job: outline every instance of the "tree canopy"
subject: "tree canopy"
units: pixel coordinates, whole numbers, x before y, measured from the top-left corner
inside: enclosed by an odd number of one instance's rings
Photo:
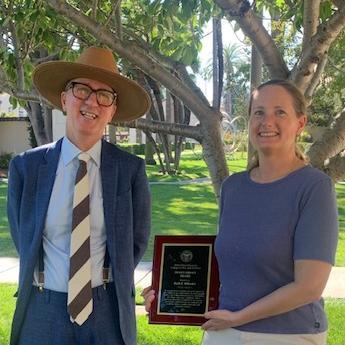
[[[172,94],[185,108],[194,113],[200,123],[197,127],[182,123],[170,123],[154,120],[141,119],[126,125],[156,132],[174,134],[193,138],[201,143],[205,160],[217,195],[222,181],[228,174],[221,134],[222,114],[219,107],[210,103],[195,82],[194,76],[200,66],[199,56],[204,25],[212,18],[224,18],[236,24],[253,44],[261,56],[269,78],[291,79],[311,100],[321,80],[321,86],[331,82],[336,84],[337,76],[336,69],[331,70],[331,65],[342,66],[342,56],[335,53],[341,50],[345,23],[345,3],[341,0],[300,0],[296,1],[280,0],[271,1],[265,0],[250,1],[230,0],[174,0],[115,0],[69,1],[61,0],[33,1],[27,0],[3,0],[0,5],[0,56],[1,60],[0,73],[1,90],[10,94],[12,98],[24,103],[29,111],[30,120],[38,136],[40,129],[49,127],[49,105],[39,98],[31,83],[31,73],[35,64],[54,59],[73,59],[80,48],[89,45],[104,45],[113,50],[124,72],[135,78],[140,78],[142,85],[148,87],[151,97],[155,97],[148,80],[153,80]],[[341,113],[322,139],[312,145],[309,152],[313,164],[324,170],[336,180],[345,177],[345,159],[342,155],[345,145],[345,111],[339,106]],[[288,33],[294,41],[293,50],[286,54],[284,47],[284,39]],[[260,13],[276,20],[277,27],[264,25]],[[40,143],[49,140],[49,134],[41,137]],[[275,28],[283,35],[279,37]]]

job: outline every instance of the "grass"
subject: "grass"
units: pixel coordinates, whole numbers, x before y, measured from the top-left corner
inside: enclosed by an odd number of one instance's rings
[[[180,164],[180,169],[177,175],[164,175],[159,172],[159,166],[157,165],[153,166],[149,164],[146,168],[148,177],[151,182],[169,182],[186,180],[190,179],[205,178],[209,177],[209,172],[206,164],[202,157],[202,154],[200,150],[193,151],[187,150],[182,153],[182,158]],[[228,163],[229,171],[233,172],[240,171],[244,170],[246,165],[246,153],[235,153],[227,158]],[[156,159],[157,163],[159,161]]]
[[[152,325],[148,324],[148,320],[146,316],[137,316],[138,340],[138,345],[197,345],[201,344],[202,332],[199,327],[195,327],[162,325]]]
[[[327,299],[325,306],[326,312],[328,316],[329,327],[328,336],[328,340],[327,345],[339,345],[344,344],[345,338],[345,299]]]
[[[199,327],[174,326],[154,325],[148,324],[147,316],[137,316],[138,328],[138,345],[197,345],[201,344],[202,332]],[[326,311],[329,321],[329,328],[328,345],[341,345],[345,338],[345,300],[341,299],[326,299]],[[16,285],[10,284],[0,284],[0,344],[9,344],[9,339],[10,327],[15,305],[15,298],[12,297],[16,290]]]
[[[218,214],[217,205],[211,184],[204,184],[176,185],[151,185],[151,189],[153,202],[152,217],[152,229],[148,247],[143,260],[152,260],[152,252],[154,236],[159,234],[170,235],[192,235],[215,234]]]
[[[13,284],[0,284],[0,340],[0,344],[9,344],[10,326],[11,326],[13,314],[15,306],[15,298],[13,298],[17,286]]]
[[[7,183],[0,182],[0,257],[13,257],[17,256],[17,254],[11,239],[9,232],[7,219],[6,208]]]
[[[345,266],[345,183],[341,184],[337,184],[336,186],[337,200],[338,206],[339,222],[340,228],[339,239],[336,258],[336,266]]]
[[[198,184],[181,185],[175,184],[168,185],[164,184],[152,184],[151,187],[153,203],[152,214],[152,229],[148,248],[143,259],[146,261],[151,261],[153,252],[153,241],[156,234],[174,235],[175,234],[215,234],[217,225],[218,209],[211,183],[200,183]],[[148,166],[147,169],[150,181],[154,181],[173,182],[179,180],[185,180],[204,177],[208,177],[208,170],[202,156],[200,151],[184,151],[181,162],[181,173],[176,176],[172,176],[159,174],[157,166]],[[9,234],[6,213],[6,204],[7,184],[0,181],[0,257],[15,257],[16,253]],[[336,259],[336,266],[345,266],[345,184],[337,184],[336,189],[339,209],[340,231],[338,247]],[[228,159],[229,170],[235,172],[240,171],[245,169],[246,161],[245,155],[237,152],[234,156]]]

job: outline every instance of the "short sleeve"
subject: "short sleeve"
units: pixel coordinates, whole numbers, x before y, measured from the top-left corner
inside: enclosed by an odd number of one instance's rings
[[[333,182],[328,177],[317,182],[303,195],[300,206],[300,216],[295,230],[294,245],[294,260],[305,259],[325,261],[333,265],[335,260],[335,256],[338,238],[338,216],[335,192]]]

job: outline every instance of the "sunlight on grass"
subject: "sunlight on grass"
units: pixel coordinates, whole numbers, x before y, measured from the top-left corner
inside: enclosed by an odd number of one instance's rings
[[[336,258],[336,266],[345,266],[345,185],[344,183],[342,184],[337,184],[336,187],[338,210],[339,217],[340,231],[337,251]]]
[[[13,296],[16,290],[17,286],[13,284],[0,284],[0,340],[0,344],[9,344],[9,340],[10,328],[12,322],[12,318],[15,306],[15,299]]]
[[[153,239],[156,234],[179,235],[192,234],[196,235],[201,234],[215,234],[216,232],[218,213],[218,208],[211,183],[197,183],[199,184],[177,185],[152,184],[150,187],[152,194],[152,229],[147,252],[145,253],[144,260],[152,260]],[[208,169],[202,158],[201,150],[187,150],[182,154],[181,167],[181,173],[176,176],[163,175],[158,172],[159,166],[148,166],[148,174],[151,181],[170,181],[185,180],[209,176]],[[7,184],[0,181],[0,256],[17,256],[8,231],[8,226],[6,214],[6,204]],[[336,184],[338,206],[339,208],[340,233],[336,260],[336,266],[345,266],[345,184]],[[246,155],[239,153],[235,153],[234,157],[228,157],[228,163],[229,171],[235,172],[244,170],[246,165]]]
[[[147,316],[137,316],[138,328],[138,345],[199,345],[201,342],[202,332],[198,326],[193,327],[179,326],[174,326],[154,325],[148,324],[148,320]],[[327,314],[329,320],[328,345],[342,345],[345,338],[345,299],[326,299],[325,304]],[[0,344],[9,344],[10,327],[12,320],[15,304],[15,299],[13,296],[17,287],[13,284],[0,284]],[[137,295],[138,303],[142,303],[142,299],[139,295],[141,291],[138,288]]]
[[[138,324],[138,345],[197,345],[201,344],[202,332],[198,326],[192,327],[183,326],[157,325],[152,325],[148,324],[148,320],[146,316],[140,316],[137,318]]]
[[[327,345],[339,345],[344,344],[345,340],[345,299],[327,299],[325,305],[326,312],[328,316],[329,325],[328,338]]]

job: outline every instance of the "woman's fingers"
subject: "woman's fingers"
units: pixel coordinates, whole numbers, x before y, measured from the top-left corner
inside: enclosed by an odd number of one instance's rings
[[[151,286],[144,288],[141,294],[142,297],[144,297],[145,309],[148,313],[149,311],[152,303],[155,297],[155,292],[156,291],[152,290]]]

